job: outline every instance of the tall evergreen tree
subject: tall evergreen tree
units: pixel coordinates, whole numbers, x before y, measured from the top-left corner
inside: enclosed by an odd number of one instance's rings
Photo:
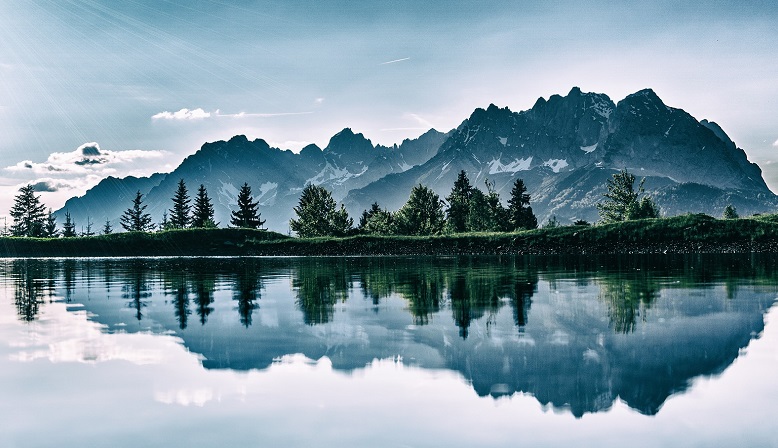
[[[503,231],[508,230],[509,225],[508,221],[508,212],[502,205],[500,201],[499,194],[495,191],[493,183],[486,180],[487,194],[476,188],[473,188],[469,205],[469,210],[467,222],[467,231]]]
[[[87,216],[87,224],[85,229],[82,229],[82,233],[81,236],[85,236],[86,237],[95,235],[95,233],[92,229],[92,226],[91,217]]]
[[[445,198],[448,203],[446,227],[448,231],[456,233],[467,231],[468,221],[470,212],[469,208],[474,189],[471,185],[467,176],[466,171],[461,170],[454,184],[450,194]]]
[[[128,208],[120,218],[120,222],[123,228],[127,231],[140,231],[144,232],[152,230],[154,228],[150,214],[144,212],[148,205],[143,204],[143,196],[140,191],[137,191],[136,196],[133,200],[133,204],[132,207]]]
[[[258,210],[258,203],[253,200],[251,189],[247,183],[244,183],[239,192],[237,200],[238,210],[232,211],[230,224],[235,227],[257,229],[261,229],[265,222],[264,220],[261,220]]]
[[[52,238],[56,238],[59,233],[57,229],[56,218],[53,213],[50,207],[48,213],[47,219],[44,228],[44,233],[46,237]]]
[[[213,228],[218,227],[218,223],[215,222],[214,217],[215,214],[213,205],[207,193],[205,186],[201,184],[199,187],[197,195],[195,198],[191,226],[195,228]]]
[[[509,230],[533,229],[537,228],[537,219],[529,205],[531,196],[527,193],[527,189],[522,179],[516,179],[513,186],[510,199],[508,201],[508,208]]]
[[[343,206],[338,210],[330,192],[323,187],[309,184],[304,187],[298,203],[294,210],[298,218],[290,220],[290,229],[302,237],[337,236],[344,236],[352,231],[353,219],[349,218],[346,210]]]
[[[66,210],[65,217],[65,221],[63,225],[63,237],[77,237],[76,230],[75,231],[76,225],[74,221],[73,221],[70,214],[68,210]]]
[[[395,215],[395,232],[402,235],[432,235],[441,233],[445,225],[445,220],[443,210],[443,204],[439,197],[434,191],[423,185],[419,184],[412,189],[410,196],[407,202]]]
[[[106,219],[104,223],[103,229],[102,231],[103,235],[107,235],[112,233],[113,232],[113,228],[111,224],[110,220]]]
[[[728,204],[725,209],[722,216],[723,219],[738,219],[739,217],[735,207],[733,205],[729,204]]]
[[[377,202],[374,202],[369,210],[364,210],[363,212],[357,229],[359,233],[366,234],[388,235],[392,233],[393,218],[392,213],[381,208]]]
[[[182,229],[188,227],[191,221],[190,210],[191,212],[190,200],[186,186],[183,178],[179,180],[177,189],[172,199],[173,203],[173,207],[170,211],[170,224],[173,229]]]
[[[11,228],[11,233],[13,236],[36,237],[41,237],[45,236],[46,207],[41,203],[39,196],[34,195],[34,187],[31,185],[27,185],[19,189],[19,193],[14,199],[14,203],[9,213],[13,220],[13,224]]]

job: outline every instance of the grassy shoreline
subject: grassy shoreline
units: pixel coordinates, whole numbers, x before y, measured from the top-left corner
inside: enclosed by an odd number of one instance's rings
[[[195,229],[148,233],[124,233],[78,238],[38,239],[32,238],[0,238],[0,257],[86,257],[141,256],[320,256],[357,255],[467,255],[500,254],[510,255],[593,254],[702,253],[744,253],[763,252],[778,253],[778,215],[772,215],[732,220],[721,220],[702,215],[685,215],[678,217],[640,220],[597,226],[572,226],[507,233],[473,233],[422,237],[365,235],[342,238],[294,238],[274,232],[243,229]]]

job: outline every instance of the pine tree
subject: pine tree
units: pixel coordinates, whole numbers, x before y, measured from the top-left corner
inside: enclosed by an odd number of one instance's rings
[[[91,219],[88,215],[87,218],[87,222],[86,229],[82,231],[82,232],[81,236],[88,237],[90,236],[94,236],[95,234],[92,230],[92,224]]]
[[[123,228],[127,231],[137,231],[146,232],[152,230],[154,226],[150,215],[144,212],[147,207],[143,202],[143,196],[140,191],[137,191],[136,196],[133,200],[133,204],[132,207],[128,208],[120,218],[120,222]]]
[[[63,225],[63,237],[75,237],[77,236],[75,228],[76,228],[76,224],[72,219],[69,211],[66,211],[65,216],[65,221]]]
[[[353,221],[343,206],[338,212],[336,208],[336,203],[328,189],[308,183],[304,188],[297,206],[293,209],[299,218],[290,220],[290,229],[295,232],[301,237],[342,236],[350,232]]]
[[[56,238],[59,233],[57,229],[56,218],[53,213],[50,207],[48,213],[47,219],[44,228],[44,232],[46,237],[51,238]]]
[[[239,192],[237,200],[238,210],[232,211],[230,224],[235,227],[257,229],[261,229],[266,221],[260,219],[260,213],[258,213],[258,202],[254,202],[250,186],[245,182]]]
[[[44,205],[40,201],[40,197],[34,194],[34,187],[30,184],[19,189],[19,193],[14,199],[14,204],[9,213],[13,220],[13,224],[11,228],[11,233],[13,236],[36,237],[43,237],[45,233],[46,210]]]
[[[111,234],[113,232],[113,228],[109,220],[107,219],[106,219],[103,227],[102,234],[105,235]]]
[[[159,232],[170,230],[172,227],[168,218],[168,214],[167,211],[163,211],[163,214],[162,219],[157,227]]]
[[[197,197],[196,195],[193,211],[191,226],[195,228],[217,228],[219,224],[214,221],[214,207],[207,193],[205,186],[201,184],[199,187]]]
[[[469,206],[469,211],[467,223],[467,231],[490,231],[495,232],[508,230],[508,212],[502,205],[500,201],[499,194],[495,191],[493,182],[489,182],[487,178],[485,182],[488,193],[484,193],[477,188],[473,188]]]
[[[509,222],[508,229],[510,230],[533,229],[537,228],[537,219],[529,205],[530,201],[530,195],[526,193],[527,189],[522,179],[516,179],[513,186],[510,199],[508,201],[508,205],[507,213]]]
[[[448,204],[446,227],[448,231],[456,233],[460,232],[464,232],[468,230],[468,222],[470,213],[469,209],[474,188],[471,185],[466,173],[463,169],[459,174],[448,197],[446,197]]]
[[[184,180],[180,178],[177,189],[172,199],[173,203],[173,207],[170,211],[170,226],[175,229],[183,229],[189,226],[191,221],[190,212],[191,211],[190,200]]]
[[[413,188],[409,198],[405,205],[395,214],[395,232],[402,235],[432,235],[441,233],[445,225],[445,220],[443,210],[443,204],[438,195],[433,191],[427,187],[420,184]]]

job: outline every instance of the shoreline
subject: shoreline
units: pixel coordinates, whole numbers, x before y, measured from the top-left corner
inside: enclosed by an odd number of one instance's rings
[[[688,254],[705,253],[778,253],[778,217],[773,215],[722,221],[705,215],[686,215],[677,217],[641,220],[594,226],[571,226],[506,233],[477,233],[430,236],[382,236],[364,235],[339,238],[295,238],[273,232],[245,229],[194,229],[149,233],[121,233],[90,237],[45,239],[0,237],[0,258],[52,257],[237,256],[381,256],[534,255]]]

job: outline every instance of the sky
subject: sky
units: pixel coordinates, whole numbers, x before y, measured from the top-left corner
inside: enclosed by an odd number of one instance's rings
[[[0,217],[8,210],[19,187],[33,182],[47,205],[57,210],[68,197],[80,195],[104,177],[169,172],[207,141],[225,140],[238,134],[264,139],[273,146],[296,151],[311,142],[324,148],[331,136],[346,126],[385,146],[415,137],[432,127],[445,132],[455,127],[476,109],[493,103],[516,111],[529,109],[539,97],[568,93],[574,85],[586,92],[606,93],[615,101],[650,86],[668,106],[685,109],[696,118],[716,121],[762,170],[770,188],[778,192],[778,26],[778,5],[773,1],[644,2],[574,1],[345,1],[51,0],[12,0],[0,2]]]

